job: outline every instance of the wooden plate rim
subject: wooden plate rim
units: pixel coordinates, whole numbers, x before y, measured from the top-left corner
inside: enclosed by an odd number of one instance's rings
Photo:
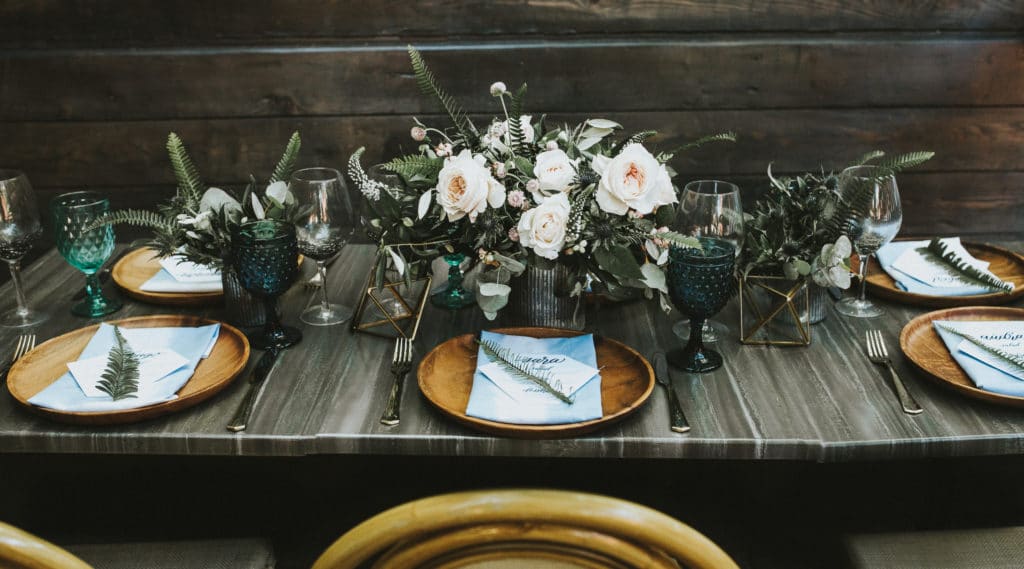
[[[980,312],[1007,316],[1007,319],[1024,319],[1024,308],[983,306],[969,306],[947,308],[925,313],[914,318],[902,328],[899,339],[901,351],[915,369],[931,380],[973,398],[1007,406],[1024,407],[1024,397],[999,394],[981,389],[975,386],[958,383],[933,372],[914,357],[909,349],[910,335],[913,330],[926,326],[937,342],[941,341],[931,324],[934,320],[965,320],[976,316]],[[958,365],[949,354],[949,359],[954,365]]]
[[[202,402],[217,394],[229,385],[242,373],[248,362],[251,350],[247,337],[239,330],[230,324],[198,316],[167,314],[139,316],[104,322],[113,325],[128,325],[127,327],[143,327],[132,325],[154,320],[172,318],[196,326],[220,324],[221,328],[217,342],[223,340],[225,332],[242,346],[242,356],[225,378],[187,396],[170,401],[137,408],[114,411],[96,412],[79,412],[63,411],[39,407],[28,402],[34,394],[28,396],[12,387],[12,378],[16,376],[23,361],[15,362],[9,371],[6,383],[8,391],[21,406],[33,412],[61,422],[96,425],[103,424],[121,424],[141,421],[185,409]],[[68,335],[98,329],[101,323],[72,330],[48,340],[37,346],[32,351],[40,350],[50,345],[64,340]]]
[[[111,278],[115,283],[125,294],[134,299],[155,304],[186,305],[197,305],[211,303],[223,298],[223,292],[166,292],[144,291],[126,283],[124,273],[127,269],[128,264],[138,262],[138,257],[155,254],[154,249],[143,247],[126,254],[114,264],[111,270]]]
[[[436,346],[422,358],[417,369],[417,384],[421,393],[433,406],[444,414],[467,426],[489,434],[528,439],[557,438],[585,434],[607,425],[617,422],[634,413],[644,405],[652,393],[655,385],[653,366],[638,351],[619,341],[603,336],[594,336],[602,341],[613,344],[637,357],[643,364],[647,373],[648,383],[642,394],[627,406],[612,414],[586,421],[551,425],[535,425],[504,423],[469,416],[463,411],[455,411],[442,405],[432,397],[430,389],[424,389],[421,370],[425,362],[435,357],[435,353],[451,343],[472,338],[476,334],[463,334],[449,339]],[[508,327],[489,330],[491,332],[514,335],[530,336],[538,330],[554,332],[562,337],[571,337],[586,334],[586,332],[555,328],[533,327]]]
[[[978,295],[953,297],[912,293],[895,288],[895,284],[888,286],[874,282],[871,277],[878,275],[882,275],[889,279],[892,279],[876,262],[869,267],[868,272],[867,289],[873,296],[886,300],[933,308],[963,307],[981,305],[1002,305],[1018,299],[1024,296],[1024,279],[1018,282],[1013,292],[1008,294],[998,293],[989,293]],[[1024,256],[1006,248],[986,243],[962,242],[963,246],[967,249],[985,250],[992,253],[1006,257],[1018,265],[1024,270]]]

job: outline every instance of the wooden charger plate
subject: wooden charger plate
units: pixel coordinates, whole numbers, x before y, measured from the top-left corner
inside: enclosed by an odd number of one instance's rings
[[[10,370],[7,381],[9,391],[18,402],[32,411],[61,422],[94,425],[131,423],[178,411],[195,405],[211,397],[229,385],[243,370],[249,358],[250,350],[248,340],[239,330],[222,322],[219,336],[209,357],[199,362],[194,374],[178,393],[177,399],[134,409],[105,412],[71,412],[42,408],[31,404],[27,401],[67,372],[67,362],[76,360],[98,328],[99,324],[79,329],[46,341],[18,360]],[[107,323],[127,328],[158,327],[190,327],[214,324],[219,322],[199,317],[176,315],[155,315],[129,318]]]
[[[976,258],[990,263],[990,270],[1001,279],[1014,282],[1016,288],[1010,293],[991,293],[979,295],[955,297],[926,295],[906,292],[898,288],[895,281],[875,262],[868,267],[867,289],[876,297],[901,303],[933,308],[1006,304],[1024,296],[1024,257],[1009,250],[989,244],[963,243],[964,247]]]
[[[914,366],[927,377],[970,397],[1005,405],[1020,407],[1024,407],[1024,397],[1008,396],[979,389],[954,359],[931,323],[936,320],[988,321],[1015,320],[1024,320],[1024,309],[1000,307],[961,307],[935,311],[921,315],[909,322],[902,330],[900,336],[900,345],[903,352]]]
[[[111,277],[120,289],[131,298],[145,302],[155,304],[174,306],[193,306],[210,304],[218,302],[223,298],[223,293],[219,291],[207,292],[163,292],[143,291],[140,287],[161,269],[156,253],[153,249],[143,247],[127,254],[115,263],[111,271]]]
[[[420,390],[429,401],[443,413],[463,424],[486,433],[517,438],[536,439],[569,437],[587,433],[620,420],[639,409],[649,397],[655,384],[653,369],[644,357],[631,348],[617,341],[598,336],[594,337],[598,365],[601,369],[601,391],[603,414],[601,418],[583,422],[549,425],[527,425],[496,422],[465,415],[475,373],[478,347],[471,333],[451,339],[437,346],[424,357],[418,368],[418,382]],[[539,338],[579,336],[582,332],[549,328],[520,327],[492,330],[498,333]]]

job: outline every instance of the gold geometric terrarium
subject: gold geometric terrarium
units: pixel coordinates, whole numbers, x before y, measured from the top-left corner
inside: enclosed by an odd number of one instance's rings
[[[811,343],[811,324],[807,321],[810,310],[810,301],[807,278],[789,279],[782,276],[769,276],[750,275],[740,278],[740,343],[753,345],[806,346]]]
[[[429,271],[425,276],[417,278],[399,279],[393,271],[386,269],[380,279],[377,274],[379,263],[388,263],[387,259],[378,259],[371,267],[352,321],[351,330],[391,338],[403,337],[414,340],[431,288],[431,278]]]

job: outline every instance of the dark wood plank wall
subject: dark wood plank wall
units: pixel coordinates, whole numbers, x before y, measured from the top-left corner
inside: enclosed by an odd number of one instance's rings
[[[839,166],[868,149],[935,149],[937,159],[899,179],[906,201],[905,233],[1018,233],[1024,230],[1024,3],[1017,0],[829,0],[752,2],[745,0],[544,0],[456,1],[240,0],[217,1],[9,0],[0,4],[0,164],[26,170],[44,198],[69,189],[92,188],[111,193],[116,206],[148,206],[174,191],[163,144],[169,130],[182,134],[209,183],[239,186],[250,172],[265,177],[292,129],[301,129],[305,142],[302,163],[342,166],[353,149],[366,145],[369,161],[415,146],[408,137],[411,116],[443,124],[435,104],[418,93],[404,52],[407,42],[419,46],[443,83],[474,113],[483,116],[497,111],[486,90],[493,80],[530,83],[529,109],[572,121],[592,115],[613,118],[633,129],[658,128],[666,144],[729,128],[741,134],[738,145],[706,148],[676,160],[681,179],[714,176],[737,180],[752,197],[764,184],[764,168],[772,161],[776,172]]]

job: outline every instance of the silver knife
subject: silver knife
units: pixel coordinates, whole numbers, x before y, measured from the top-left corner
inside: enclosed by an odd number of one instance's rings
[[[652,361],[654,368],[656,380],[665,390],[670,409],[670,427],[672,431],[679,433],[685,433],[690,431],[690,426],[687,420],[680,404],[676,393],[671,384],[668,363],[664,352],[659,351],[652,354]]]
[[[228,430],[234,432],[244,431],[247,427],[247,423],[252,412],[262,383],[266,379],[274,365],[282,349],[274,347],[269,347],[264,352],[253,371],[252,375],[249,381],[250,385],[247,392],[234,416],[227,426]]]

